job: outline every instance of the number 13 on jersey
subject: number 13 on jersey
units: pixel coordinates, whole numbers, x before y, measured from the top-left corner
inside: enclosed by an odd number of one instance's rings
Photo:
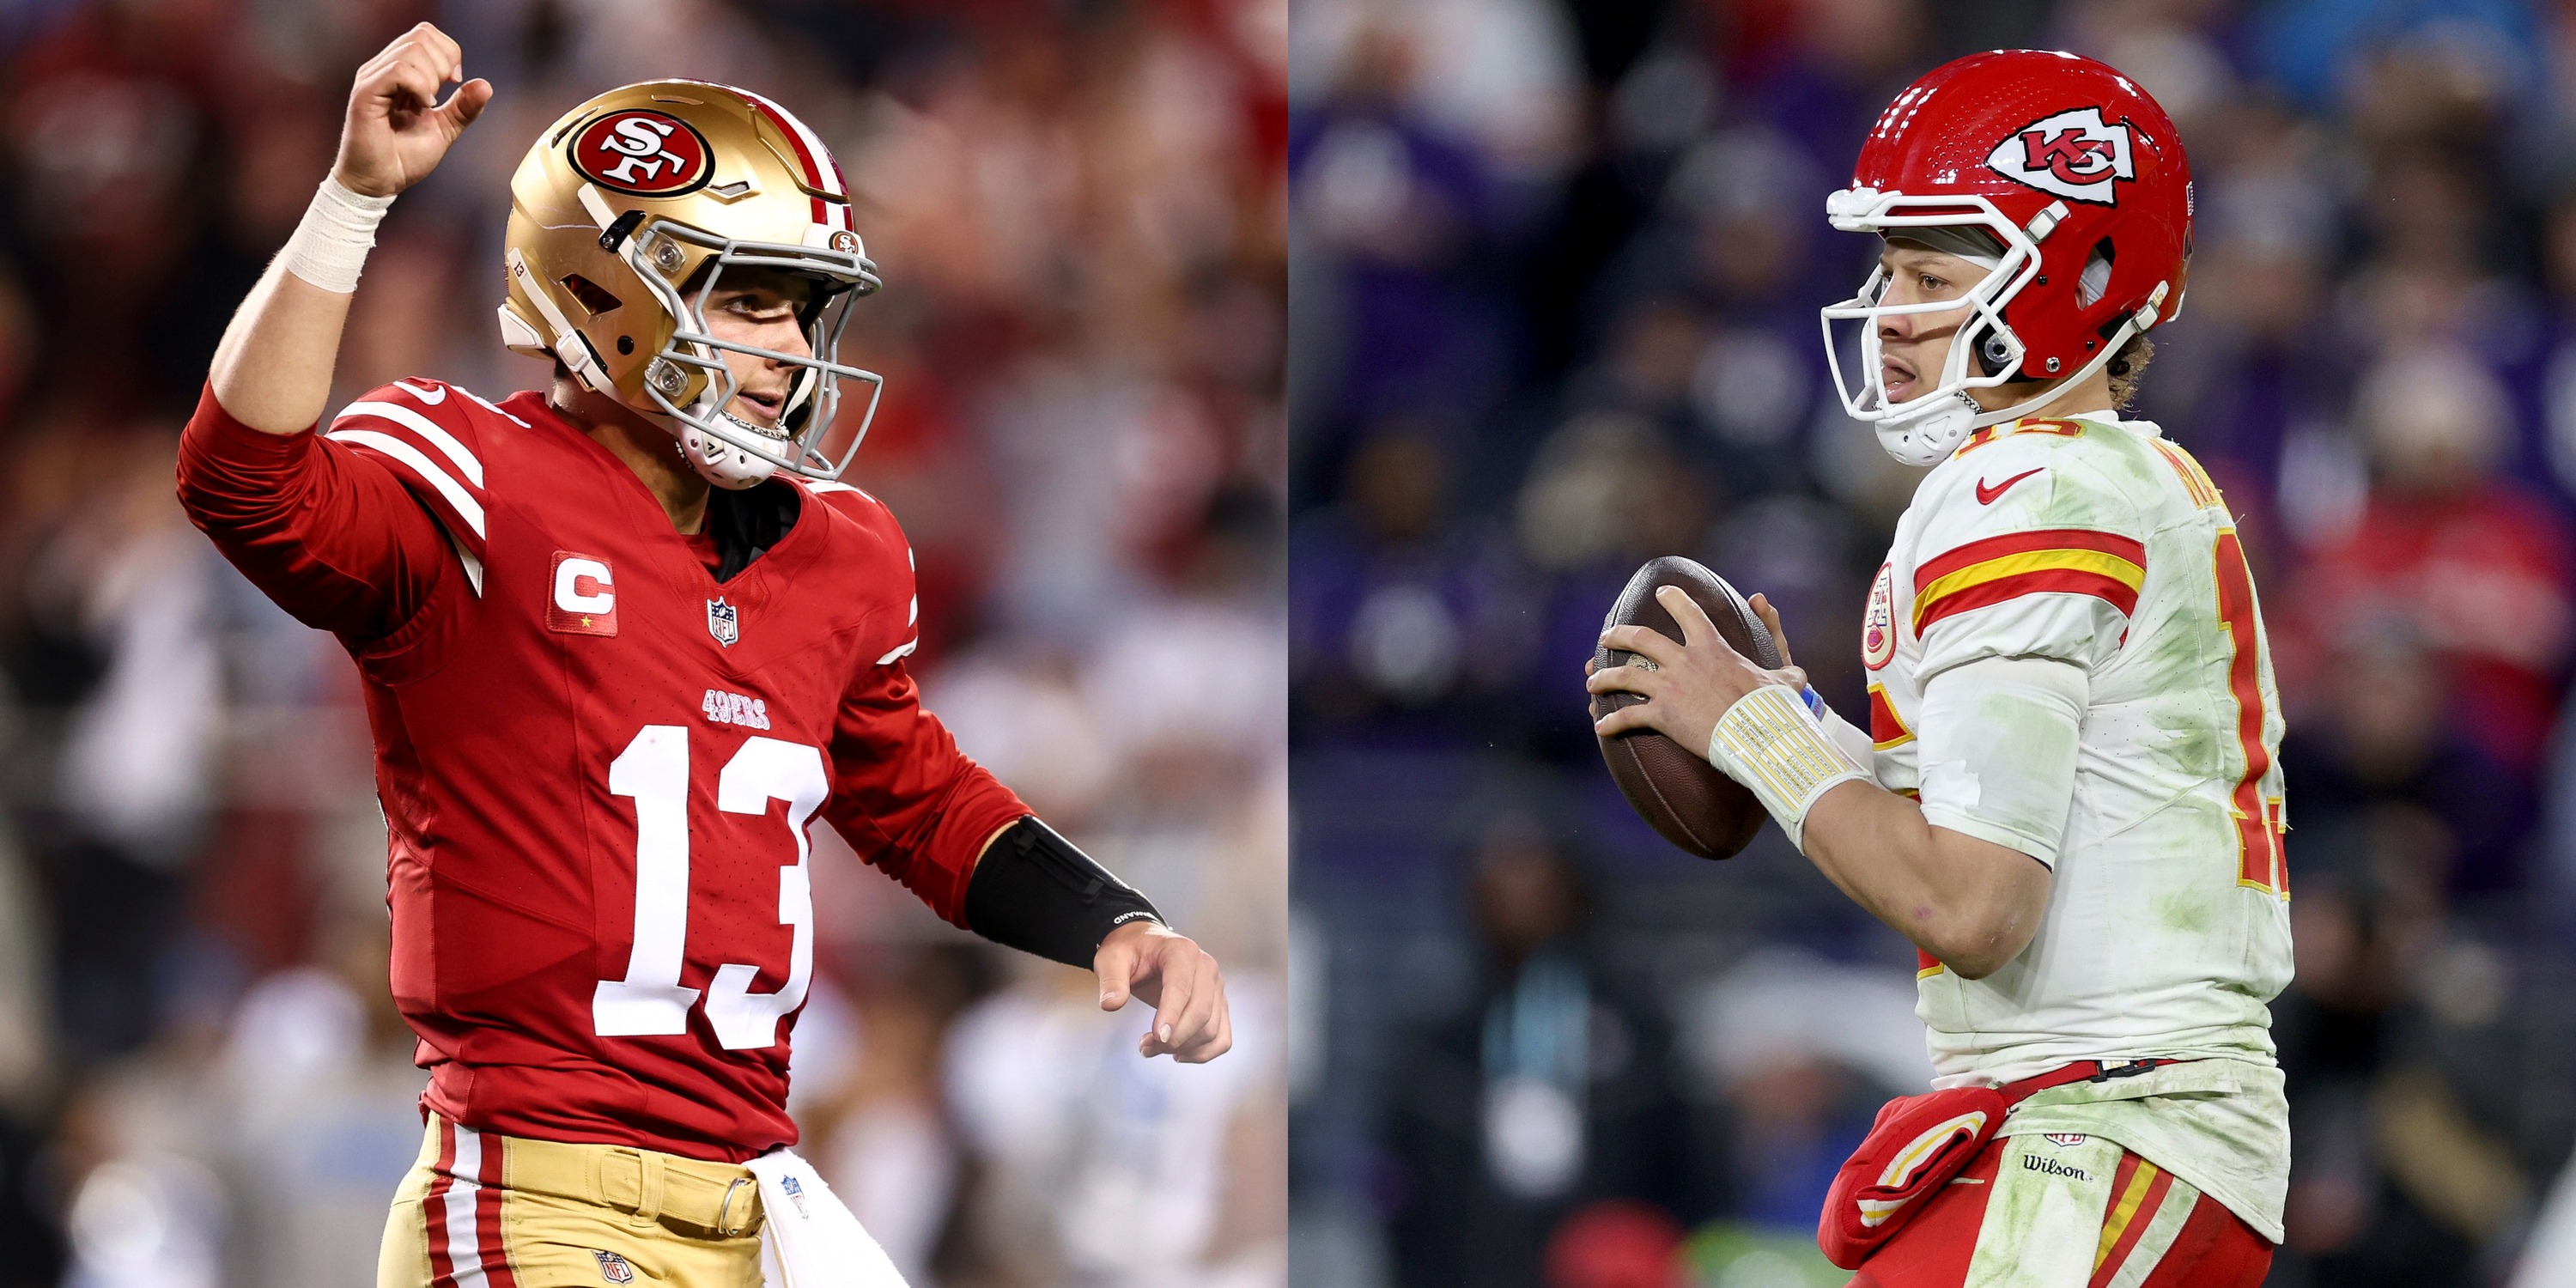
[[[609,765],[609,792],[635,801],[636,829],[633,942],[624,979],[598,981],[593,1002],[595,1032],[601,1037],[683,1035],[702,991],[679,984],[686,946],[690,865],[688,730],[680,725],[646,725]],[[779,1020],[803,1005],[812,976],[813,930],[806,824],[828,795],[829,781],[819,749],[757,735],[746,740],[719,773],[716,807],[727,814],[766,815],[773,800],[786,802],[786,824],[795,841],[796,863],[780,869],[778,922],[793,929],[788,978],[774,993],[751,993],[758,966],[726,962],[709,982],[703,1008],[719,1042],[727,1050],[774,1046]]]

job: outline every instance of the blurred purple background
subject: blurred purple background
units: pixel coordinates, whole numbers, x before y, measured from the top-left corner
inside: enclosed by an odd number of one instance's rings
[[[1865,710],[1855,646],[1866,586],[1913,484],[1829,393],[1815,310],[1856,286],[1877,243],[1829,231],[1822,212],[1879,109],[1909,80],[1949,57],[1987,47],[2067,47],[2133,74],[2176,118],[2195,163],[2199,220],[2188,310],[2156,339],[2139,411],[2197,454],[2225,489],[2256,565],[2285,700],[2298,983],[2274,1007],[2297,1141],[2281,1286],[2575,1282],[2576,1212],[2544,1206],[2576,1135],[2576,995],[2569,992],[2576,765],[2563,742],[2576,583],[2576,8],[2495,0],[1303,0],[1290,34],[1290,645],[1298,1007],[1292,1221],[1299,1284],[1591,1288],[1842,1282],[1811,1247],[1822,1189],[1880,1100],[1928,1079],[1905,945],[1790,854],[1776,830],[1722,869],[1664,847],[1627,809],[1598,761],[1579,683],[1603,610],[1642,559],[1688,553],[1781,605],[1797,658],[1839,710]]]
[[[1279,1284],[1284,1278],[1286,790],[1283,619],[1285,0],[1080,3],[646,0],[23,0],[0,6],[0,846],[0,1286],[346,1285],[369,1282],[387,1204],[420,1139],[410,1041],[386,998],[382,837],[354,671],[334,644],[275,611],[186,526],[171,495],[172,448],[222,326],[327,171],[353,68],[415,20],[438,21],[499,95],[434,177],[402,198],[379,236],[340,358],[338,398],[415,373],[459,381],[489,397],[543,384],[546,369],[503,351],[494,326],[508,176],[537,129],[612,85],[673,74],[741,83],[788,104],[836,149],[888,287],[858,310],[843,354],[888,375],[886,404],[850,477],[891,503],[919,552],[923,689],[968,749],[1223,958],[1235,991],[1237,1053],[1206,1068],[1135,1059],[1143,1013],[1099,1016],[1085,974],[990,949],[937,921],[818,832],[823,972],[797,1035],[796,1102],[808,1152],[919,1285]]]

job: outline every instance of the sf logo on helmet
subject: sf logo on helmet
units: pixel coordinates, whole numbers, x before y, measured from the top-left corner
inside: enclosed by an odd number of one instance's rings
[[[639,196],[666,197],[682,195],[704,185],[711,172],[711,151],[705,139],[687,123],[665,113],[647,110],[609,112],[578,131],[569,150],[570,160],[583,175],[604,187]]]
[[[2069,199],[2103,205],[2116,205],[2115,182],[2135,179],[2132,155],[2132,135],[2127,123],[2106,123],[2098,106],[2061,112],[2024,126],[1999,142],[1987,158],[1987,165],[2007,178]]]

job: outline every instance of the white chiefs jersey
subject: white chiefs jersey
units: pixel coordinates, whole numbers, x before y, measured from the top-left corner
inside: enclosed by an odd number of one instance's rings
[[[1980,430],[1922,480],[1874,584],[1863,630],[1876,780],[1922,801],[1927,821],[2027,852],[2053,869],[2048,907],[2026,951],[1983,980],[1967,980],[1923,956],[1918,1003],[1940,1087],[2014,1081],[2082,1060],[2178,1059],[2197,1063],[2033,1099],[2008,1131],[2097,1130],[2194,1181],[2277,1241],[2288,1145],[2266,1004],[2292,977],[2279,743],[2284,728],[2254,589],[2229,511],[2203,469],[2152,424],[2107,415],[2027,420]],[[1991,658],[2055,658],[2088,672],[2090,693],[2077,729],[2071,802],[1991,782],[2011,764],[1924,763],[1919,733],[1926,685],[1947,670]],[[2061,738],[1979,737],[1977,744],[2063,757]],[[1944,698],[1935,714],[1951,720],[2011,719],[2010,711]],[[2199,1116],[2174,1115],[2172,1097],[2199,1103]]]

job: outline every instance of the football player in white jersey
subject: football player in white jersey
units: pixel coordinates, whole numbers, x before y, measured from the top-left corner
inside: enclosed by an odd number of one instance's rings
[[[1696,748],[1758,796],[1806,856],[1850,896],[1920,947],[1920,1001],[1939,1091],[1892,1103],[1838,1182],[1819,1226],[1825,1251],[1875,1288],[2028,1285],[2167,1288],[2259,1284],[2279,1239],[2289,1160],[2287,1116],[2265,1005],[2291,977],[2277,701],[2254,591],[2228,510],[2205,473],[2154,425],[2117,415],[2146,359],[2145,334],[2181,308],[2190,240],[2190,173],[2171,121],[2141,89],[2106,65],[2062,53],[2011,50],[1960,58],[1909,86],[1880,119],[1828,215],[1837,229],[1881,234],[1884,253],[1859,296],[1824,310],[1827,345],[1847,408],[1903,463],[1929,467],[1874,582],[1862,639],[1871,707],[1866,733],[1823,710],[1794,668],[1766,673],[1730,650],[1686,596],[1664,591],[1686,640],[1620,626],[1603,639],[1655,664],[1598,670],[1589,686],[1647,697],[1597,722],[1604,734],[1651,727]],[[1857,325],[1859,369],[1846,380],[1836,324]]]

